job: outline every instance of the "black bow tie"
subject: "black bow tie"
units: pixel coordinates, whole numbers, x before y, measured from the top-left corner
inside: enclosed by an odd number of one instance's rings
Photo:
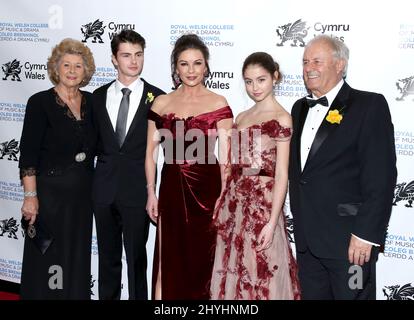
[[[310,108],[314,107],[317,104],[321,104],[323,106],[328,107],[329,103],[328,102],[328,98],[327,100],[326,96],[324,96],[318,99],[314,99],[306,98],[307,103],[309,107]]]

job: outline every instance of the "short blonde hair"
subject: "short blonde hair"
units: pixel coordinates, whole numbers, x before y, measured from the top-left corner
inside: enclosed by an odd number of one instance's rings
[[[77,54],[81,56],[84,62],[85,74],[84,78],[80,84],[80,87],[83,87],[87,85],[92,77],[95,71],[95,65],[93,55],[90,49],[80,41],[70,38],[66,38],[53,48],[51,56],[48,59],[47,66],[49,78],[54,85],[58,84],[60,82],[58,73],[57,72],[59,63],[61,58],[66,54]]]

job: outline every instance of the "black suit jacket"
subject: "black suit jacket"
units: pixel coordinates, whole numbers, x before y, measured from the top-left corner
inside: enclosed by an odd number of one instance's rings
[[[347,258],[348,249],[351,233],[361,238],[382,245],[391,210],[393,195],[397,173],[393,126],[387,102],[382,95],[353,89],[345,82],[329,109],[340,109],[344,119],[338,124],[332,124],[324,120],[318,130],[303,171],[300,162],[300,140],[305,120],[309,109],[304,98],[297,101],[292,108],[293,130],[291,145],[289,175],[289,185],[290,205],[294,220],[294,231],[297,250],[302,252],[308,248],[317,256],[323,258]]]
[[[154,97],[165,93],[161,90],[142,79],[144,83],[143,93],[139,106],[132,122],[129,128],[122,147],[120,148],[116,138],[115,132],[110,120],[106,105],[107,91],[109,87],[113,82],[107,84],[94,91],[93,96],[93,107],[94,121],[98,131],[98,154],[93,186],[93,199],[95,203],[107,205],[112,203],[116,200],[120,204],[127,206],[145,206],[147,194],[146,187],[145,167],[144,169],[147,137],[147,112],[151,108],[153,101],[148,101],[147,98],[148,93],[152,93]]]

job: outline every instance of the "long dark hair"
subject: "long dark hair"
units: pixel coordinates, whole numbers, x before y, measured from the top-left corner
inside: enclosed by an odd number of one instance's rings
[[[258,65],[262,67],[266,70],[274,77],[274,73],[277,71],[278,72],[278,76],[275,83],[279,83],[282,78],[282,75],[280,71],[279,64],[275,62],[272,56],[265,52],[257,52],[250,54],[245,60],[243,64],[242,71],[243,76],[247,67],[251,65]]]
[[[209,58],[209,50],[200,37],[195,34],[183,34],[176,42],[174,48],[171,54],[171,74],[174,87],[173,88],[174,90],[178,88],[181,83],[181,80],[176,72],[176,69],[179,55],[184,51],[188,49],[195,49],[200,50],[203,55],[205,62],[207,70],[205,76],[205,80],[208,76],[210,70],[208,62]]]

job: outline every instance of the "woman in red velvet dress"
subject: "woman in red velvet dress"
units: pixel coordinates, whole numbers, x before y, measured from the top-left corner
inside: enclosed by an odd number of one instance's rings
[[[171,56],[171,64],[176,90],[168,94],[157,97],[149,113],[146,165],[146,171],[148,194],[147,211],[153,221],[157,223],[156,247],[154,256],[153,295],[155,299],[209,299],[209,285],[213,263],[216,232],[212,226],[212,217],[215,205],[220,194],[224,173],[214,154],[214,148],[217,138],[221,141],[225,141],[225,131],[232,128],[232,113],[225,98],[210,91],[204,85],[204,81],[209,72],[208,62],[209,54],[208,49],[197,35],[184,35],[177,40]],[[159,144],[163,147],[165,162],[162,170],[158,201],[155,192],[155,182],[156,162]],[[224,150],[226,146],[219,146]]]
[[[266,53],[258,52],[246,58],[242,71],[247,93],[254,100],[255,105],[237,116],[231,147],[231,172],[225,189],[217,207],[217,243],[211,283],[211,299],[241,300],[300,299],[296,264],[291,252],[285,224],[285,218],[282,210],[287,190],[288,176],[289,143],[291,135],[291,117],[276,100],[273,93],[274,86],[281,78],[278,64],[274,62],[272,57]]]

